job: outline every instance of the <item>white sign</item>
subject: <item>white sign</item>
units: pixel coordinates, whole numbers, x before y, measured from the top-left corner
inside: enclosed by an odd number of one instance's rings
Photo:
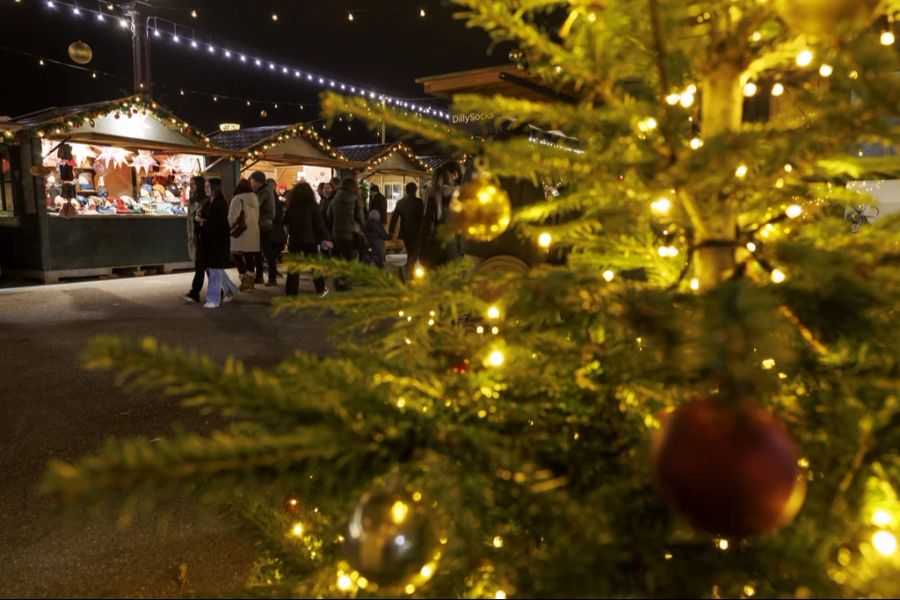
[[[236,131],[240,130],[240,124],[236,123],[220,123],[219,126],[219,130],[223,132]]]

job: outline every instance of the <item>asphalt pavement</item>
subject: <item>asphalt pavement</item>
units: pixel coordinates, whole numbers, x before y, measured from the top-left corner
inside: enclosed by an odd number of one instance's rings
[[[137,339],[149,335],[169,344],[196,349],[219,361],[233,355],[254,366],[271,365],[298,348],[323,354],[329,351],[326,335],[330,320],[298,315],[273,315],[269,304],[284,288],[259,288],[216,310],[207,310],[179,299],[189,289],[191,273],[0,289],[0,597],[165,597],[204,592],[224,592],[244,585],[255,556],[250,542],[231,525],[201,515],[187,498],[166,506],[169,519],[159,519],[157,512],[139,518],[126,530],[117,525],[114,514],[61,514],[53,500],[36,491],[47,463],[53,457],[72,460],[96,450],[107,437],[163,436],[179,424],[188,431],[207,432],[217,425],[213,418],[185,409],[155,393],[127,393],[115,386],[112,374],[83,370],[81,355],[87,340],[97,334],[113,334]],[[312,290],[311,282],[302,281],[301,292]]]

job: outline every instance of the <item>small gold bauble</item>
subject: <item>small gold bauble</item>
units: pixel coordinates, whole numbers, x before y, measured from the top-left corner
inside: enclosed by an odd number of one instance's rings
[[[473,240],[486,242],[494,240],[506,230],[511,222],[512,210],[508,194],[490,179],[480,178],[463,185],[455,191],[449,207],[453,224],[462,235]]]
[[[71,60],[78,64],[88,64],[92,59],[92,49],[86,43],[79,41],[71,43],[68,47],[68,53]]]
[[[269,115],[268,114],[266,110],[261,110],[259,114],[261,116],[259,117],[265,118]]]
[[[775,7],[778,14],[795,33],[818,37],[835,37],[841,34],[865,27],[874,19],[876,8],[881,0],[776,0]]]

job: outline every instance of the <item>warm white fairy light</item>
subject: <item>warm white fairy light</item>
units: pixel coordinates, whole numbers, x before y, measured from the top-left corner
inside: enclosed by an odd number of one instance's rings
[[[703,142],[701,138],[697,137],[695,137],[690,140],[689,144],[692,150],[697,150],[703,146]]]
[[[700,283],[698,278],[692,278],[689,283],[690,289],[694,291],[698,291],[700,288]]]
[[[496,306],[490,306],[487,311],[487,318],[491,320],[495,320],[500,318],[500,309]]]
[[[610,282],[614,279],[615,275],[613,271],[608,269],[601,274],[603,278],[606,282]]]
[[[352,12],[349,12],[348,15],[348,21],[354,21],[354,16]]]
[[[660,215],[667,215],[670,211],[672,207],[672,201],[667,197],[661,197],[651,203],[651,209],[655,214]]]
[[[814,54],[810,49],[805,49],[798,54],[796,58],[796,65],[803,67],[807,66],[812,63],[814,58]]]
[[[735,172],[735,176],[742,179],[746,176],[748,172],[748,168],[745,164],[741,164],[736,168]]]
[[[786,280],[786,275],[782,270],[775,268],[771,273],[771,280],[773,283],[780,284]]]
[[[880,43],[885,46],[889,46],[895,44],[895,36],[892,30],[886,30],[881,33],[880,38]]]
[[[780,96],[784,93],[785,89],[783,85],[779,81],[773,85],[771,91],[771,95],[776,97]]]
[[[426,17],[426,12],[425,8],[420,8],[419,14],[422,18]]]
[[[743,95],[746,97],[753,97],[757,93],[758,89],[757,85],[753,82],[747,82],[743,88]]]
[[[552,243],[552,237],[550,233],[546,232],[542,232],[538,238],[538,244],[541,248],[546,249],[550,247]]]
[[[670,93],[665,97],[666,103],[672,106],[679,104],[681,97],[681,95],[677,93]]]
[[[826,78],[831,76],[833,72],[833,67],[827,63],[823,63],[819,69],[819,73],[822,77],[826,77]]]
[[[897,541],[895,536],[891,533],[885,530],[880,530],[872,535],[872,543],[878,553],[885,557],[889,557],[895,554],[897,549]]]
[[[485,361],[488,366],[497,367],[502,366],[505,360],[505,357],[502,351],[498,350],[493,350],[488,356]],[[501,544],[502,546],[502,539]]]
[[[872,518],[872,522],[877,526],[881,527],[885,527],[891,523],[892,519],[891,515],[886,511],[882,509],[874,511]]]
[[[797,204],[793,204],[786,207],[785,213],[788,218],[793,219],[798,217],[802,215],[803,211],[803,207]]]

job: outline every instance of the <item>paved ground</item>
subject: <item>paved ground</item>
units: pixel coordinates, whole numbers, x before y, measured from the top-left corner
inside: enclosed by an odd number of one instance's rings
[[[174,503],[168,528],[160,529],[156,519],[145,518],[124,531],[115,526],[113,516],[62,518],[51,500],[34,491],[49,458],[73,459],[91,451],[109,436],[164,436],[176,422],[193,431],[206,431],[215,423],[155,394],[127,394],[115,387],[109,374],[88,372],[80,367],[80,354],[88,337],[101,333],[135,337],[152,335],[165,342],[195,348],[219,360],[233,354],[253,365],[271,365],[297,347],[316,352],[328,352],[325,335],[329,322],[290,315],[272,317],[268,304],[281,288],[260,288],[215,311],[184,303],[178,298],[188,289],[191,273],[0,290],[0,596],[95,596],[159,597],[230,589],[244,583],[253,555],[251,546],[225,524],[200,519],[187,501]],[[187,585],[178,582],[178,564],[187,564]],[[311,282],[302,282],[303,290],[312,290]]]

